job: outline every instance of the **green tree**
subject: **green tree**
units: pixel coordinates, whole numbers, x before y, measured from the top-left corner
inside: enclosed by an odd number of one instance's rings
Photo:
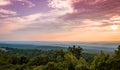
[[[76,47],[75,44],[73,47],[69,47],[68,50],[69,52],[73,53],[76,57],[78,60],[82,55],[82,50],[83,50],[80,46]]]
[[[120,59],[120,44],[117,49],[116,51],[115,49],[115,52],[114,55],[115,53],[114,57],[118,59]]]
[[[45,55],[41,55],[33,58],[29,61],[29,65],[34,65],[39,66],[40,65],[44,65],[48,63],[50,61],[48,56]]]
[[[45,65],[41,65],[36,67],[32,70],[43,70],[45,67]]]
[[[19,56],[15,55],[11,56],[9,59],[9,63],[13,64],[16,65],[14,64],[19,64],[20,58]]]
[[[70,52],[69,52],[65,54],[65,58],[66,62],[68,65],[68,70],[75,70],[75,67],[77,64],[78,59]]]
[[[20,56],[19,64],[27,64],[29,60],[28,57],[24,56]]]
[[[26,64],[22,64],[24,65],[17,65],[15,69],[16,70],[32,70],[34,69]]]
[[[90,67],[91,70],[109,70],[109,66],[108,61],[110,57],[109,55],[102,52],[101,51],[100,55],[94,57],[94,59]]]
[[[81,57],[78,61],[77,66],[76,64],[75,70],[89,70],[89,65],[84,58]]]
[[[60,62],[64,61],[64,57],[65,53],[62,49],[60,50],[55,50],[53,55],[55,56],[53,57],[56,62]]]
[[[53,62],[49,62],[43,69],[44,70],[60,70],[57,66],[57,64]]]
[[[120,44],[117,49],[116,51],[115,49],[115,52],[112,57],[108,60],[109,70],[120,70]]]

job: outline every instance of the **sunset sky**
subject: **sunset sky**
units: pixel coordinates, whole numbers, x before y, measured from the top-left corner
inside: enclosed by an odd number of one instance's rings
[[[0,0],[0,41],[86,41],[120,41],[120,0]]]

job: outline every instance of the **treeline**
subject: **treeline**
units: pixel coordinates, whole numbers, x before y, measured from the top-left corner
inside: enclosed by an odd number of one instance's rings
[[[63,49],[57,50],[50,50],[46,51],[40,50],[24,49],[7,48],[0,48],[0,70],[120,70],[120,46],[118,46],[118,47],[112,55],[101,52],[100,54],[94,55],[96,54],[85,53],[81,52],[84,50],[79,46],[74,46],[70,47],[66,50],[61,50]]]

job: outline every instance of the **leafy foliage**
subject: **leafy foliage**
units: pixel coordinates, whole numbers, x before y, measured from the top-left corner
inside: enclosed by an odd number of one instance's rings
[[[80,46],[76,47],[75,44],[73,47],[69,47],[68,50],[69,52],[73,53],[76,57],[78,60],[82,55],[82,50],[83,50]]]
[[[68,50],[61,50],[63,49],[57,50],[49,50],[45,51],[41,50],[23,49],[7,48],[0,48],[3,50],[0,50],[0,70],[120,70],[120,46],[118,46],[118,49],[116,49],[113,55],[105,54],[107,53],[102,52],[94,57],[95,54],[86,53],[82,53],[82,48],[74,46],[73,47],[69,47]]]

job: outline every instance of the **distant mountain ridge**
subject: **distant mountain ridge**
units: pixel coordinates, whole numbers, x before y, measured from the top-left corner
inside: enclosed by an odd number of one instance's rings
[[[78,46],[78,45],[83,48],[85,52],[89,52],[87,51],[91,52],[94,51],[92,52],[97,52],[102,50],[102,51],[110,53],[108,52],[114,52],[114,51],[120,43],[120,42],[56,42],[42,41],[3,41],[5,42],[0,42],[0,47],[9,47],[14,48],[29,49],[38,49],[49,50],[53,49],[51,50],[58,49],[65,49],[66,51],[67,47],[75,45]]]
[[[43,45],[42,47],[42,45],[38,45],[26,44],[10,44],[4,43],[0,43],[0,47],[6,47],[13,48],[26,49],[37,49],[48,50],[61,49],[66,49],[66,47],[54,46],[47,46]]]

